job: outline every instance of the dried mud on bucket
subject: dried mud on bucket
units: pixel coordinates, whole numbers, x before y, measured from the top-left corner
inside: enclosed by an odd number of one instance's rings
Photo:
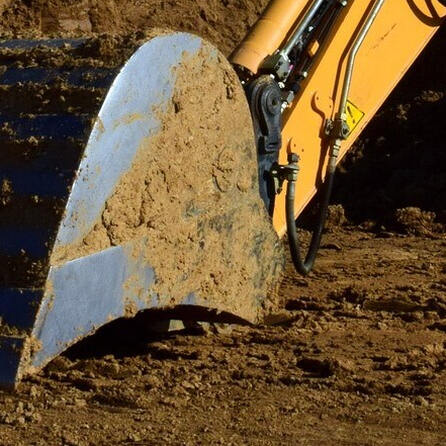
[[[64,260],[85,255],[138,238],[147,237],[145,260],[154,268],[156,280],[153,290],[158,295],[163,306],[180,305],[188,295],[194,294],[200,304],[220,310],[228,311],[251,321],[257,321],[265,311],[270,311],[277,303],[272,296],[283,265],[283,251],[258,193],[257,162],[250,114],[240,83],[228,62],[208,44],[204,44],[199,53],[193,57],[185,52],[183,62],[174,74],[176,78],[173,97],[166,110],[154,110],[161,122],[161,131],[143,142],[131,168],[123,177],[106,204],[100,220],[82,242],[64,254]]]

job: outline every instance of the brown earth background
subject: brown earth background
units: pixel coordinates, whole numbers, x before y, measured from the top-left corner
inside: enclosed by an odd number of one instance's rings
[[[369,126],[341,166],[336,187],[330,222],[316,269],[307,279],[298,278],[289,266],[280,290],[287,306],[260,327],[193,327],[185,332],[161,336],[149,335],[140,326],[148,322],[144,319],[113,324],[51,363],[44,372],[26,381],[15,395],[0,392],[0,445],[191,444],[248,444],[371,445],[444,444],[445,427],[446,341],[446,192],[445,115],[446,70],[445,29],[439,32]],[[0,27],[3,37],[80,36],[100,33],[129,34],[161,26],[194,32],[206,38],[228,55],[268,2],[264,0],[158,1],[58,1],[0,1]]]

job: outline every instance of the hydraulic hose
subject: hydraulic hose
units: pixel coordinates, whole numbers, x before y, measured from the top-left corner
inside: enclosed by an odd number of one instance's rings
[[[346,139],[349,133],[349,129],[346,125],[345,115],[345,111],[351,84],[356,55],[381,9],[386,0],[375,0],[373,7],[358,34],[354,42],[349,55],[344,81],[339,108],[336,118],[332,124],[332,142],[331,149],[324,186],[320,203],[320,213],[317,225],[313,232],[308,252],[304,261],[301,255],[299,239],[297,233],[294,210],[297,175],[287,175],[288,182],[286,196],[286,215],[289,245],[294,266],[300,274],[306,275],[312,270],[320,244],[327,216],[329,203],[332,192],[337,160],[341,144],[341,140]],[[290,154],[288,170],[292,171],[298,169],[297,165],[298,157],[294,154]]]
[[[289,178],[287,183],[286,198],[286,215],[289,247],[294,266],[297,272],[305,276],[309,274],[313,268],[320,245],[327,217],[329,204],[333,188],[336,167],[337,152],[330,157],[330,161],[325,180],[320,201],[320,208],[318,221],[316,227],[313,231],[309,248],[304,260],[301,254],[300,243],[296,226],[295,213],[296,178]]]

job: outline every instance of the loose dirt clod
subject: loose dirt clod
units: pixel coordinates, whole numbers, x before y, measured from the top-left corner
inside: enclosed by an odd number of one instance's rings
[[[441,225],[435,223],[436,218],[436,214],[433,212],[422,211],[421,209],[413,207],[406,207],[408,208],[398,209],[395,213],[395,220],[400,229],[410,234],[417,235],[429,235],[441,229]]]

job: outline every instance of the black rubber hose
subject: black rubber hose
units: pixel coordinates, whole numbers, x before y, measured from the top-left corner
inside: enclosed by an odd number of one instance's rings
[[[287,185],[286,200],[286,214],[289,246],[293,263],[297,272],[305,276],[309,274],[313,268],[320,245],[325,224],[327,217],[329,204],[333,188],[335,172],[334,168],[327,173],[320,202],[320,211],[317,225],[313,232],[309,248],[304,261],[301,255],[300,243],[297,231],[294,211],[295,207],[295,203],[296,181],[288,181]]]

